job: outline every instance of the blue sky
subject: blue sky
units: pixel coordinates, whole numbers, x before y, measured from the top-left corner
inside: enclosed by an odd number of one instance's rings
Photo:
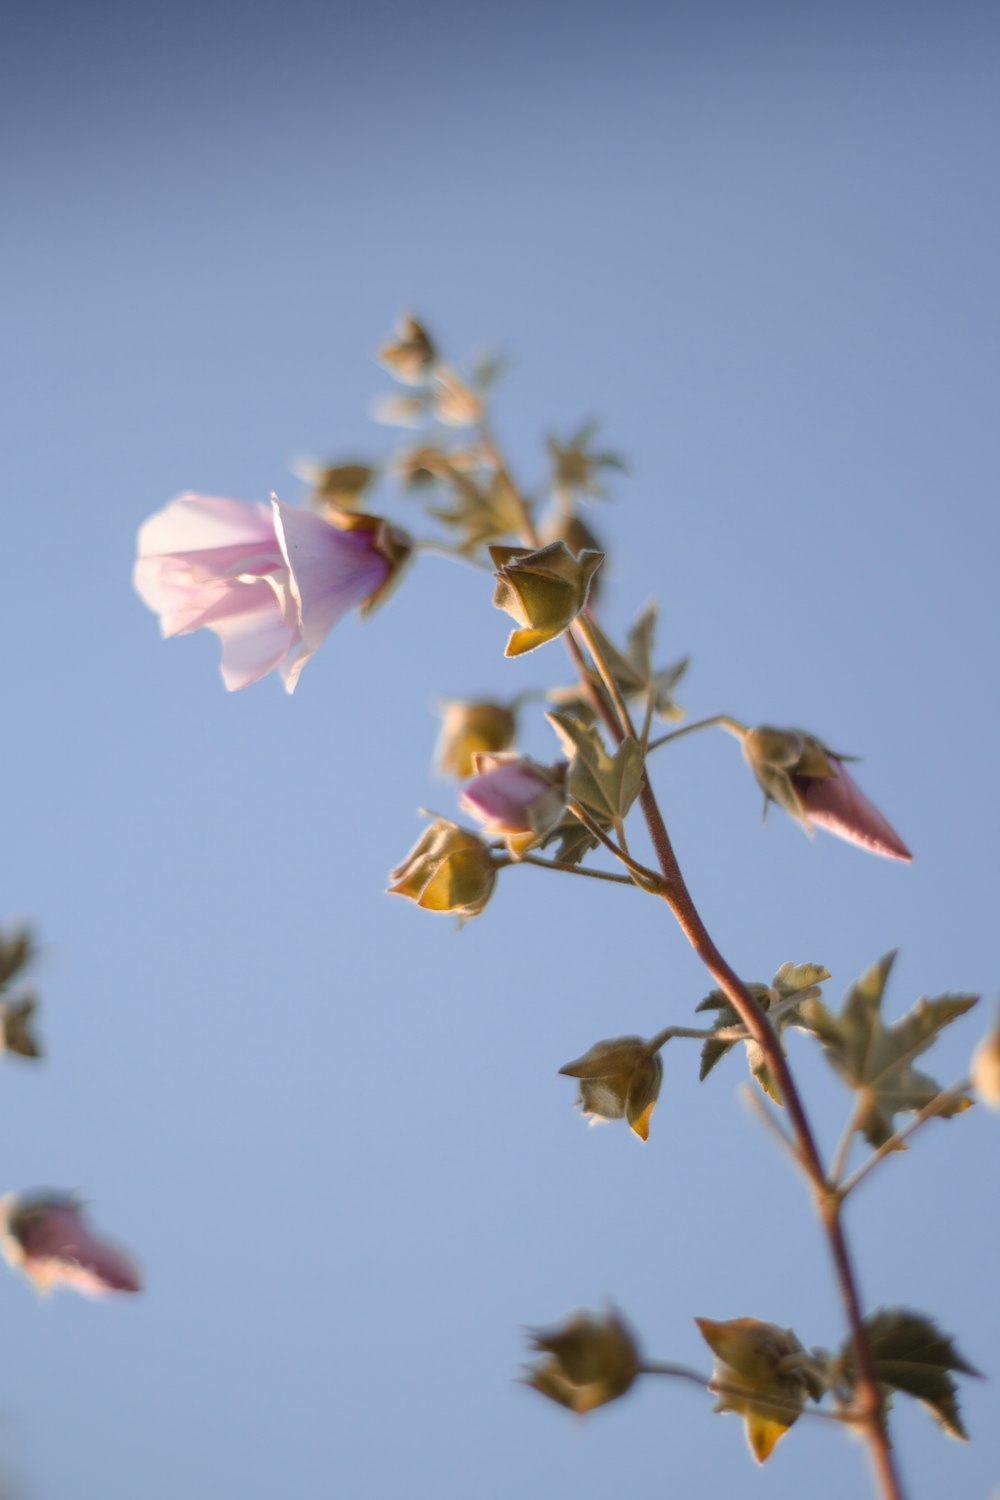
[[[995,626],[998,324],[995,9],[958,4],[506,6],[36,7],[12,21],[3,62],[6,537],[7,851],[0,916],[38,924],[46,1065],[5,1065],[0,1107],[8,1187],[77,1186],[147,1268],[145,1297],[105,1308],[0,1282],[9,1351],[0,1399],[9,1463],[32,1498],[295,1494],[557,1499],[630,1481],[705,1497],[755,1483],[739,1426],[690,1389],[651,1384],[581,1427],[516,1385],[523,1327],[614,1298],[654,1356],[707,1364],[691,1318],[758,1315],[829,1346],[843,1337],[823,1247],[801,1187],[740,1104],[735,1057],[699,1087],[696,1054],[674,1043],[649,1143],[581,1125],[557,1068],[600,1037],[683,1023],[710,985],[665,914],[632,894],[527,870],[509,872],[488,911],[462,933],[382,894],[386,873],[416,838],[420,805],[451,811],[454,791],[430,772],[438,696],[511,693],[566,676],[557,646],[509,663],[487,580],[428,557],[366,627],[340,626],[288,700],[275,679],[227,696],[208,634],[165,644],[129,585],[136,526],[180,490],[297,500],[296,456],[377,456],[394,441],[366,412],[388,383],[371,356],[402,308],[419,311],[454,357],[494,344],[512,356],[495,420],[526,485],[544,475],[544,438],[594,414],[631,469],[592,521],[609,544],[604,621],[619,632],[650,597],[660,599],[662,655],[695,658],[681,698],[688,712],[804,726],[866,759],[858,776],[916,853],[906,869],[768,818],[733,741],[698,737],[663,754],[656,783],[690,883],[722,948],[746,978],[766,980],[787,959],[827,964],[832,1000],[885,949],[901,948],[887,1003],[894,1018],[924,993],[982,991],[983,1014],[955,1024],[926,1063],[945,1082],[962,1074],[996,996]],[[859,1196],[849,1218],[867,1306],[910,1304],[940,1320],[974,1365],[996,1371],[997,1118],[979,1109],[928,1131]],[[959,1448],[902,1398],[893,1425],[911,1493],[986,1495],[998,1475],[995,1382],[962,1383],[971,1444]],[[803,1423],[778,1447],[762,1481],[774,1497],[863,1492],[857,1447]],[[820,1059],[791,1044],[826,1147],[836,1141],[848,1101]],[[416,526],[409,503],[386,487],[379,504]],[[552,754],[539,724],[527,746]]]

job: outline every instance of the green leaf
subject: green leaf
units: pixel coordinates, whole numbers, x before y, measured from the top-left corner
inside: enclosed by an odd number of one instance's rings
[[[942,1028],[974,1006],[978,996],[948,995],[934,999],[921,999],[907,1015],[891,1026],[885,1026],[881,1016],[882,996],[896,954],[890,953],[870,968],[848,992],[840,1013],[831,1013],[819,999],[804,1000],[800,1008],[801,1021],[819,1037],[831,1065],[847,1085],[858,1093],[855,1124],[874,1148],[883,1145],[895,1132],[894,1117],[899,1112],[920,1111],[942,1091],[936,1081],[912,1067],[912,1059],[927,1049]],[[961,1097],[941,1112],[946,1118],[968,1107],[970,1100]]]
[[[556,844],[555,848],[549,851],[552,858],[564,863],[577,864],[592,850],[597,847],[598,841],[580,820],[570,813],[566,813],[564,817],[542,841],[541,848],[548,850],[551,844]]]
[[[612,756],[606,749],[596,728],[584,725],[567,715],[549,712],[546,716],[556,730],[564,750],[571,762],[566,784],[568,797],[578,802],[599,822],[616,826],[621,823],[638,794],[643,772],[642,750],[634,738],[626,737]]]
[[[957,1389],[950,1371],[977,1377],[981,1374],[958,1353],[951,1338],[941,1332],[931,1320],[904,1308],[880,1309],[865,1320],[877,1378],[884,1387],[910,1395],[928,1407],[936,1419],[950,1435],[963,1440],[968,1436],[962,1423],[957,1402]],[[854,1346],[847,1340],[842,1351],[841,1362],[845,1376],[852,1389],[857,1377]]]
[[[747,986],[766,1012],[800,994],[804,999],[819,996],[818,985],[829,977],[829,971],[822,966],[811,964],[795,966],[787,962],[777,972],[771,986],[755,983]],[[764,1092],[778,1105],[782,1102],[759,1044],[751,1039],[744,1042],[750,1071]],[[739,1024],[739,1017],[721,990],[713,990],[697,1007],[698,1011],[715,1010],[717,1014],[712,1029],[721,1030]],[[703,1044],[699,1077],[703,1082],[721,1057],[738,1043],[731,1041],[721,1041],[710,1038]],[[774,1023],[779,1039],[786,1028],[804,1026],[797,1005],[779,1014]]]

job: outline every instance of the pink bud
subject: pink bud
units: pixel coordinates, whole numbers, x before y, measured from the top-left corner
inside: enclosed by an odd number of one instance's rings
[[[514,754],[478,754],[473,757],[476,774],[463,787],[461,806],[475,817],[489,833],[499,836],[529,835],[533,839],[544,835],[559,821],[565,806],[564,783],[565,768],[561,765],[551,768],[542,766],[525,757]]]
[[[827,759],[832,775],[820,778],[803,777],[792,774],[791,780],[809,819],[819,826],[844,839],[882,856],[908,862],[912,860],[912,854],[885,818],[861,790],[838,758],[828,752]]]
[[[86,1295],[98,1298],[112,1291],[139,1292],[142,1280],[134,1263],[123,1251],[95,1235],[86,1224],[81,1206],[72,1194],[44,1190],[37,1193],[9,1195],[0,1201],[0,1243],[9,1265],[22,1271],[42,1293],[62,1283]]]

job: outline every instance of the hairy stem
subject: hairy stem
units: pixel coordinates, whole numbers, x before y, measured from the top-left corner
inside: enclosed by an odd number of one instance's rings
[[[658,737],[648,745],[648,750],[652,751],[667,743],[693,733],[712,727],[719,727],[741,739],[747,731],[747,727],[731,716],[725,715],[716,715],[690,723]]]
[[[526,864],[541,868],[554,870],[584,877],[623,885],[635,888],[636,884],[632,877],[584,867],[564,861],[552,860],[524,853],[518,860],[511,859],[505,862],[510,865]]]
[[[885,1500],[904,1500],[883,1418],[883,1402],[863,1318],[857,1281],[840,1214],[840,1199],[828,1189],[825,1170],[807,1116],[778,1038],[761,1006],[721,954],[701,918],[681,872],[648,775],[644,772],[638,797],[663,878],[661,894],[687,938],[762,1051],[788,1115],[796,1146],[796,1156],[812,1187],[818,1215],[828,1243],[844,1313],[851,1333],[857,1365],[857,1421],[867,1443],[872,1465]],[[608,695],[600,714],[618,744],[633,731],[630,715],[588,623],[578,618],[575,628],[582,634]],[[577,644],[567,631],[575,658],[583,660]]]

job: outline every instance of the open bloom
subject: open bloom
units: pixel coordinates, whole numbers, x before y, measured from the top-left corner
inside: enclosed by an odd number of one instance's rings
[[[287,690],[293,691],[302,667],[340,618],[356,605],[365,613],[381,599],[411,550],[407,537],[380,519],[356,513],[322,517],[273,499],[270,506],[188,493],[171,502],[140,527],[134,584],[143,601],[158,614],[164,638],[206,627],[218,634],[222,645],[221,671],[226,688],[237,691],[279,667]]]
[[[42,1293],[62,1283],[88,1296],[99,1297],[111,1291],[138,1292],[141,1288],[141,1278],[133,1261],[121,1250],[95,1235],[85,1223],[80,1203],[72,1194],[46,1190],[35,1193],[10,1195],[0,1200],[0,1245],[9,1264],[23,1272]]]
[[[759,726],[743,734],[743,752],[768,801],[775,800],[811,834],[813,823],[848,841],[888,858],[909,862],[913,856],[893,828],[860,789],[846,769],[843,760],[814,737],[803,732]]]

